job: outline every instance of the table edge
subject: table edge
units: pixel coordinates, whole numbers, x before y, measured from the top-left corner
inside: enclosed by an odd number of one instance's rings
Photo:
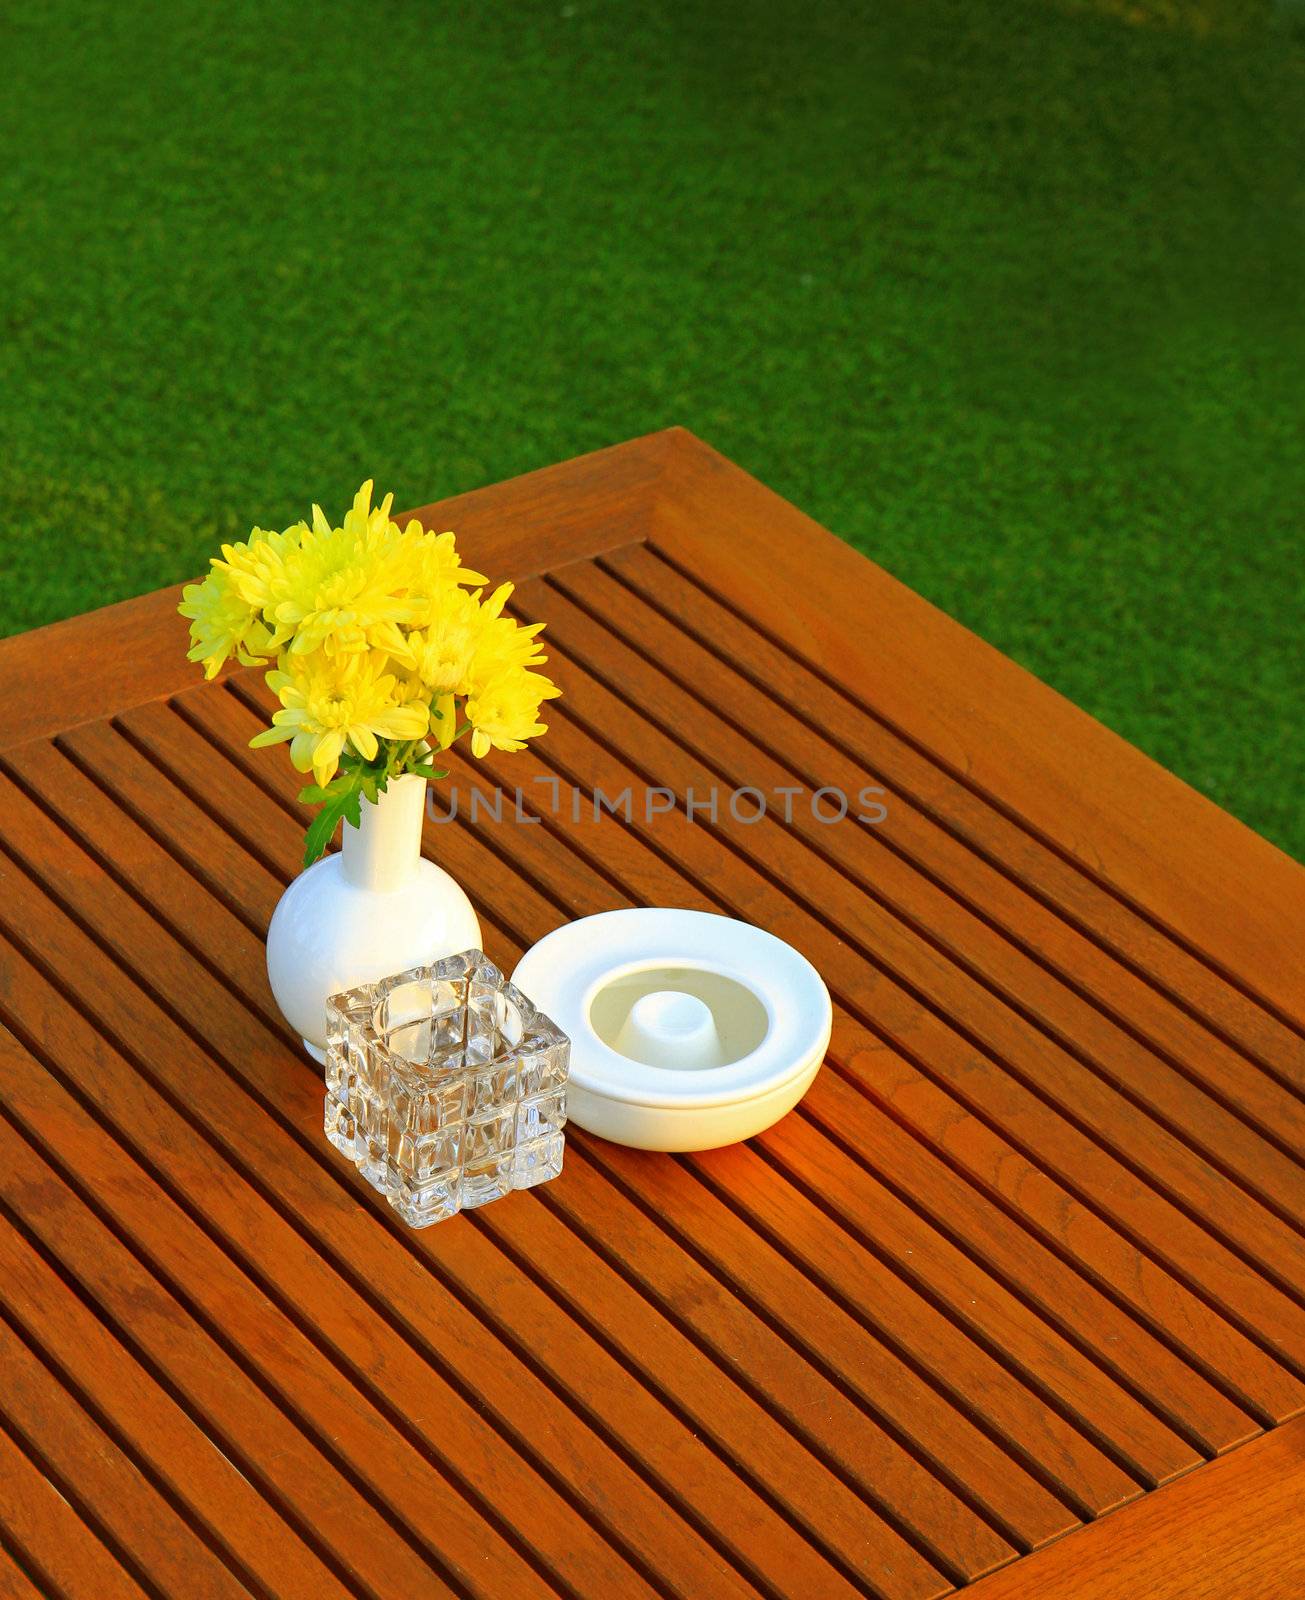
[[[1273,1600],[1298,1595],[1305,1586],[1305,1416],[1299,1416],[1027,1556],[961,1590],[968,1600],[1117,1600],[1145,1596],[1147,1600],[1188,1600],[1197,1592],[1206,1600]]]

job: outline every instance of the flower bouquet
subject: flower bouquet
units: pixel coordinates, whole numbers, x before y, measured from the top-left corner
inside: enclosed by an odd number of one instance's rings
[[[211,679],[233,654],[244,664],[270,666],[267,681],[281,702],[270,727],[250,741],[255,747],[289,740],[292,765],[314,777],[299,799],[322,806],[306,834],[305,866],[321,857],[342,817],[357,827],[362,800],[375,801],[393,778],[409,772],[432,780],[447,776],[434,757],[468,732],[477,758],[493,747],[514,752],[547,729],[539,720],[540,705],[561,691],[535,668],[545,660],[537,640],[542,624],[522,625],[502,613],[513,586],[504,583],[484,598],[485,577],[461,566],[453,532],[429,533],[415,519],[402,528],[390,516],[392,495],[372,509],[372,482],[364,483],[339,528],[314,504],[311,527],[302,521],[279,533],[255,528],[245,542],[225,545],[202,582],[185,587],[179,611],[191,621],[189,659],[201,662]]]
[[[466,734],[476,758],[493,748],[514,752],[545,731],[540,706],[561,691],[536,669],[544,660],[538,638],[542,624],[522,625],[503,611],[513,587],[505,583],[485,596],[485,577],[462,566],[452,532],[430,533],[413,519],[404,528],[390,518],[391,496],[373,509],[368,481],[337,528],[314,505],[311,525],[301,522],[279,532],[255,528],[246,541],[224,546],[202,582],[186,587],[179,610],[190,621],[191,657],[213,678],[230,658],[263,668],[280,704],[267,727],[249,741],[256,747],[288,741],[292,766],[311,778],[298,797],[320,807],[306,834],[303,871],[289,886],[273,914],[266,941],[269,979],[276,1000],[315,1058],[324,1059],[327,997],[403,970],[481,947],[479,923],[463,889],[420,849],[428,780],[445,777],[439,756]],[[342,850],[324,854],[343,819]]]

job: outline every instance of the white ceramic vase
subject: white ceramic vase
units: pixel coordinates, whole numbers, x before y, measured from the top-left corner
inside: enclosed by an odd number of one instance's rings
[[[362,801],[359,827],[344,823],[341,851],[315,862],[289,885],[273,913],[267,936],[267,968],[272,992],[283,1014],[315,1060],[325,1060],[325,1002],[331,994],[481,945],[479,923],[467,895],[450,875],[420,854],[427,780],[410,773],[391,781],[376,803]]]

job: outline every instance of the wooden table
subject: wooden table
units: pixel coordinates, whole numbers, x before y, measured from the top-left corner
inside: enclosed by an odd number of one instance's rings
[[[562,1181],[418,1234],[407,1230],[322,1138],[320,1075],[284,1029],[265,984],[262,933],[298,858],[304,819],[285,752],[247,749],[267,702],[251,674],[199,684],[169,590],[0,645],[0,1143],[0,1457],[4,1596],[482,1596],[936,1598],[968,1583],[975,1600],[1294,1598],[1305,1588],[1305,1417],[1305,1118],[1305,874],[1282,855],[691,437],[673,430],[427,509],[485,571],[517,577],[521,611],[545,619],[563,699],[537,752],[478,766],[481,784],[522,784],[540,824],[431,823],[427,845],[469,889],[501,964],[567,918],[638,902],[706,907],[760,922],[810,954],[836,999],[832,1054],[800,1109],[751,1145],[680,1159],[630,1152],[573,1131]],[[554,774],[569,793],[797,788],[792,822],[675,813],[571,821],[532,780]],[[810,791],[886,789],[883,824],[815,821]]]

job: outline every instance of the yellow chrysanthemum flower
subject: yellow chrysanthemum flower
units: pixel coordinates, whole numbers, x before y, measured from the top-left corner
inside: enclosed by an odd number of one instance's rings
[[[227,573],[215,561],[209,574],[200,582],[185,586],[178,610],[181,615],[191,620],[189,660],[203,662],[206,678],[213,678],[233,653],[244,665],[252,665],[273,653],[270,633],[258,614],[233,586]]]
[[[333,529],[318,506],[313,507],[313,531],[286,548],[280,571],[270,572],[267,590],[258,595],[274,628],[274,643],[300,655],[322,650],[331,655],[354,655],[375,649],[387,652],[405,665],[411,665],[411,653],[400,625],[410,621],[415,607],[408,591],[416,575],[420,534],[403,533],[388,518],[390,496],[375,511],[370,508],[372,484],[369,480],[359,491],[342,527]]]
[[[221,558],[213,558],[213,568],[224,572],[232,588],[253,608],[261,613],[268,612],[279,597],[284,584],[284,571],[287,558],[311,533],[302,521],[281,532],[253,528],[247,542],[223,545]]]
[[[284,659],[286,669],[268,673],[267,682],[281,701],[282,709],[273,714],[273,726],[251,739],[251,746],[260,747],[289,739],[292,764],[301,772],[312,770],[319,786],[333,778],[347,743],[367,762],[377,758],[379,738],[410,742],[426,735],[430,714],[426,704],[396,697],[397,680],[379,653],[330,656],[323,652],[309,656],[288,654]]]
[[[433,696],[439,694],[465,694],[468,688],[473,659],[481,642],[483,630],[482,612],[475,598],[462,589],[450,587],[427,607],[428,623],[425,629],[410,633],[408,641],[412,653],[415,672]]]
[[[546,726],[537,720],[543,700],[561,695],[561,690],[542,675],[516,667],[509,667],[494,676],[467,699],[466,714],[472,728],[472,752],[477,757],[483,757],[492,747],[507,751],[524,749],[526,740],[546,732]]]
[[[442,609],[447,592],[461,586],[472,587],[489,582],[485,576],[462,566],[453,532],[426,533],[415,520],[408,524],[407,534],[416,532],[420,539],[413,588],[415,606],[414,625],[426,629],[437,619]]]
[[[499,586],[486,601],[481,602],[479,637],[468,677],[467,692],[473,692],[510,668],[529,668],[543,663],[546,658],[536,637],[544,627],[542,623],[523,626],[501,612],[514,587],[510,582]]]

